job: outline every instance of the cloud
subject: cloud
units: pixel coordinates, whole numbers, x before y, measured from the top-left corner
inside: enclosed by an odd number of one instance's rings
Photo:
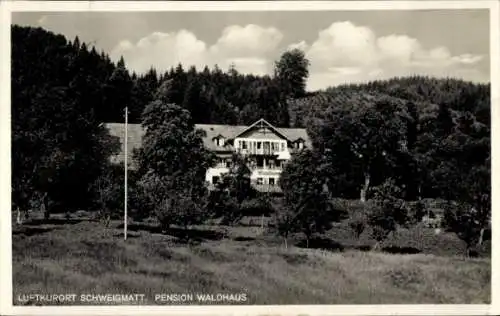
[[[224,29],[221,36],[217,41],[216,44],[210,47],[210,52],[215,55],[232,56],[244,57],[255,56],[262,56],[269,52],[275,51],[279,44],[283,38],[283,34],[278,29],[271,27],[265,28],[254,24],[250,24],[243,27],[238,25],[229,26]]]
[[[468,54],[454,56],[447,47],[442,46],[426,49],[417,39],[404,35],[395,34],[379,37],[369,28],[364,26],[358,26],[348,21],[333,23],[327,28],[319,32],[317,38],[309,45],[303,41],[289,46],[289,48],[302,47],[311,63],[310,79],[307,87],[312,90],[324,88],[328,86],[352,82],[360,82],[379,79],[416,74],[431,75],[440,77],[447,76],[466,76],[470,78],[477,79],[484,76],[473,67],[482,60],[483,56]]]
[[[248,58],[231,58],[227,60],[219,62],[219,65],[224,68],[227,68],[232,65],[241,73],[249,74],[262,75],[268,74],[270,65],[269,59],[254,57],[250,57]]]
[[[165,70],[180,63],[184,65],[190,65],[201,66],[206,63],[205,57],[207,49],[206,44],[189,31],[185,30],[179,30],[181,31],[169,33],[155,32],[141,39],[135,43],[125,40],[120,42],[110,53],[111,57],[116,60],[121,56],[124,57],[128,67],[137,72],[143,72],[147,70],[152,66],[161,70]]]
[[[358,74],[362,72],[362,68],[356,67],[331,67],[328,69],[330,73],[334,74],[343,75],[354,75]]]
[[[470,54],[461,54],[463,55],[451,57],[453,60],[459,63],[466,64],[475,64],[483,59],[483,56],[474,55]]]
[[[271,57],[276,51],[283,38],[283,34],[277,29],[273,27],[262,27],[254,24],[250,24],[245,26],[234,25],[225,28],[216,43],[209,48],[208,53],[208,59],[217,64],[223,68],[228,68],[232,63],[238,71],[242,73],[251,73],[261,75],[269,73],[272,67],[272,61]]]
[[[223,69],[227,69],[230,65],[234,65],[237,70],[243,73],[265,74],[269,72],[271,65],[270,55],[275,52],[283,37],[280,31],[272,27],[265,28],[257,25],[250,24],[245,26],[232,25],[224,29],[221,35],[213,45],[209,46],[203,41],[197,38],[195,34],[187,30],[169,33],[155,32],[144,37],[135,43],[125,40],[117,44],[111,53],[111,57],[116,60],[123,55],[128,67],[137,72],[144,72],[152,66],[160,70],[165,70],[180,63],[188,67],[192,65],[202,68],[206,65],[212,67],[216,64]]]
[[[379,61],[382,62],[396,63],[400,65],[406,66],[412,63],[412,59],[423,53],[421,46],[418,40],[409,37],[405,35],[391,35],[383,37],[377,39],[375,48],[378,48]]]
[[[372,30],[366,27],[359,27],[355,26],[350,22],[336,22],[326,29],[320,31],[318,37],[306,51],[306,55],[311,60],[313,68],[328,68],[334,66],[346,67],[370,65],[376,62],[375,42],[376,40],[375,35]]]
[[[37,21],[37,22],[40,26],[44,26],[47,23],[48,17],[45,15],[41,16]]]
[[[297,48],[303,50],[310,61],[310,77],[308,83],[308,90],[322,89],[329,86],[353,82],[362,82],[393,77],[420,74],[440,77],[447,76],[461,77],[467,80],[485,81],[487,75],[479,70],[478,64],[483,61],[483,56],[471,54],[454,55],[446,46],[424,47],[419,40],[404,34],[394,34],[379,36],[369,27],[356,25],[349,21],[333,22],[329,27],[319,31],[310,43],[304,40],[282,46],[285,35],[277,28],[260,26],[255,24],[229,26],[222,30],[220,36],[211,45],[200,39],[192,32],[184,29],[169,33],[153,32],[134,42],[123,40],[116,45],[111,53],[111,57],[116,60],[122,55],[130,69],[140,73],[153,66],[161,72],[181,62],[185,68],[193,65],[200,69],[206,65],[212,67],[217,64],[221,69],[228,69],[232,64],[240,73],[271,74],[274,60],[282,53],[282,47],[289,49]]]
[[[289,51],[290,50],[294,49],[298,49],[304,51],[306,50],[308,46],[306,42],[307,41],[301,41],[297,43],[293,43],[288,46]]]

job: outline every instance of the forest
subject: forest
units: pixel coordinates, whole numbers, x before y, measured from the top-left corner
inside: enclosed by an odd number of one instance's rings
[[[12,208],[36,209],[43,205],[47,219],[53,212],[71,212],[81,209],[119,210],[122,206],[121,169],[109,164],[109,156],[120,149],[117,140],[110,137],[103,126],[103,122],[123,122],[125,106],[129,109],[129,123],[142,123],[148,129],[142,149],[136,154],[140,166],[139,172],[131,175],[131,205],[136,212],[155,215],[167,230],[171,225],[186,226],[202,222],[208,214],[224,215],[233,222],[253,197],[243,182],[245,175],[241,168],[235,170],[215,193],[204,193],[201,173],[211,162],[211,154],[203,149],[200,135],[193,124],[248,124],[262,117],[277,127],[306,127],[314,146],[299,154],[286,166],[280,182],[285,196],[279,201],[265,201],[275,214],[274,226],[282,238],[293,232],[303,232],[308,239],[315,233],[324,231],[333,211],[328,201],[332,198],[358,199],[362,202],[373,201],[365,218],[353,219],[352,228],[362,230],[365,224],[373,227],[374,236],[382,240],[399,225],[407,225],[423,214],[418,202],[424,199],[443,199],[455,206],[446,213],[446,225],[471,247],[482,243],[491,215],[491,140],[490,85],[467,82],[459,79],[416,76],[331,87],[322,91],[307,92],[305,88],[308,75],[308,61],[300,50],[286,51],[276,63],[273,76],[242,75],[233,67],[225,72],[217,67],[200,69],[178,65],[162,73],[152,68],[143,75],[127,71],[125,59],[114,63],[107,54],[80,42],[78,36],[72,40],[39,28],[14,26],[12,30]],[[172,144],[174,139],[179,140],[174,147],[160,150],[164,144]],[[235,165],[244,165],[240,157],[235,157]]]

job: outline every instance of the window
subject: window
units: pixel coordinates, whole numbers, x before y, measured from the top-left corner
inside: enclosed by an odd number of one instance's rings
[[[275,184],[275,178],[269,178],[269,184],[270,186],[274,186]]]
[[[263,167],[263,162],[264,164],[263,160],[263,157],[257,157],[257,164],[256,162],[257,167]]]
[[[214,138],[213,139],[214,144],[217,146],[222,146],[220,147],[224,146],[224,139],[223,137],[219,135],[220,136],[218,136]]]
[[[257,178],[257,183],[258,185],[262,185],[263,183],[263,178]]]
[[[261,142],[257,142],[257,149],[261,149],[262,143]]]
[[[285,145],[282,141],[281,146],[281,150],[282,152],[285,151],[285,147],[284,149]]]
[[[247,142],[246,141],[242,141],[242,149],[247,149]]]
[[[301,149],[305,146],[304,145],[303,141],[299,141],[298,144],[298,148]]]
[[[274,169],[275,167],[275,161],[273,160],[269,160],[269,167],[270,169]]]

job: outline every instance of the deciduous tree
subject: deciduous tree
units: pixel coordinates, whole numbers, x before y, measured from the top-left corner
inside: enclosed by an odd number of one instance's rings
[[[283,227],[289,227],[304,233],[307,245],[309,245],[309,240],[314,233],[321,233],[330,228],[332,221],[339,220],[342,214],[334,214],[329,200],[329,196],[327,191],[326,178],[322,168],[324,159],[319,151],[304,150],[294,155],[292,159],[285,167],[280,178],[280,185],[284,194],[284,205],[290,213],[284,213],[282,218],[285,219]]]
[[[142,116],[142,124],[146,131],[143,137],[143,144],[138,154],[140,169],[144,174],[140,181],[148,194],[150,203],[155,209],[156,215],[165,229],[174,224],[186,227],[201,222],[206,215],[207,193],[204,181],[206,169],[213,163],[213,156],[205,149],[202,139],[204,131],[196,130],[188,111],[177,105],[168,102],[168,87],[158,93],[158,98],[146,107]]]
[[[275,77],[279,83],[286,98],[297,98],[305,95],[306,82],[309,75],[309,71],[308,68],[310,63],[305,57],[304,52],[299,49],[292,49],[282,54],[280,58],[275,64]]]

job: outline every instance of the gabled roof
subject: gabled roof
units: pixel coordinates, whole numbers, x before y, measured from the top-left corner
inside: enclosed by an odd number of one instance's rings
[[[196,128],[205,131],[206,135],[203,140],[205,147],[210,150],[218,152],[229,152],[234,150],[233,146],[229,142],[225,142],[223,146],[217,146],[213,141],[214,137],[222,136],[226,139],[233,139],[247,130],[251,127],[262,121],[262,123],[268,126],[274,131],[290,141],[295,141],[298,139],[303,139],[307,148],[311,146],[310,140],[305,129],[297,128],[276,128],[264,120],[260,120],[249,126],[238,125],[200,124],[195,125]],[[145,132],[143,128],[140,124],[128,124],[127,135],[128,133],[128,151],[129,157],[132,157],[132,153],[135,148],[141,147],[142,143],[142,138]],[[121,153],[115,158],[119,161],[124,161],[124,129],[125,127],[123,123],[104,123],[105,126],[109,131],[111,135],[119,137],[121,145]]]
[[[204,130],[207,135],[204,140],[204,144],[208,149],[216,151],[231,150],[233,149],[231,145],[225,142],[226,146],[222,147],[217,146],[213,143],[213,139],[219,135],[223,136],[227,139],[233,139],[254,127],[261,122],[275,132],[289,141],[293,142],[300,138],[304,140],[306,147],[311,147],[311,143],[306,130],[302,128],[276,128],[266,121],[262,119],[249,126],[239,125],[230,125],[208,124],[196,124],[196,128]]]
[[[268,127],[277,134],[282,137],[289,141],[291,140],[280,131],[273,126],[268,122],[262,118],[260,119],[245,129],[234,137],[235,138],[241,135],[255,127],[259,124],[267,126]]]
[[[227,138],[223,135],[219,134],[218,135],[213,137],[212,139],[222,139],[220,138],[224,139]]]

